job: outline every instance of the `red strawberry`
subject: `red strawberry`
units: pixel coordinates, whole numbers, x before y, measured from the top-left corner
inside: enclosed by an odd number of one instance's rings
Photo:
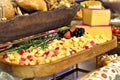
[[[68,33],[67,31],[64,35],[65,38],[70,39],[71,38],[71,34],[69,30]]]
[[[76,27],[71,27],[70,30],[72,32],[74,32],[76,29]]]

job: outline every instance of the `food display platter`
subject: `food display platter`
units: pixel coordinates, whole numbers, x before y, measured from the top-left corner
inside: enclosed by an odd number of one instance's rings
[[[81,51],[77,53],[63,58],[52,62],[50,63],[49,63],[38,65],[28,66],[30,65],[25,66],[24,64],[24,66],[8,64],[2,61],[2,59],[0,59],[1,60],[0,62],[1,68],[2,70],[7,72],[15,76],[23,78],[27,78],[42,77],[54,74],[62,70],[72,66],[79,63],[94,57],[110,50],[116,47],[117,47],[117,39],[115,36],[113,39],[104,43],[100,44],[88,49]]]
[[[31,14],[22,16],[20,15],[14,17],[8,20],[2,21],[0,21],[0,44],[11,41],[16,40],[29,36],[37,34],[43,32],[54,29],[67,25],[69,25],[71,21],[74,17],[76,13],[79,9],[79,7],[76,3],[75,5],[69,8],[64,8],[66,7],[61,8],[48,11],[38,11]]]

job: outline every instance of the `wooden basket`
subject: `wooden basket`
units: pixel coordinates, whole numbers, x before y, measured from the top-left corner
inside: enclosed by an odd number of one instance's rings
[[[39,65],[35,65],[31,66],[33,65],[29,66],[31,65],[26,66],[24,65],[25,66],[18,65],[14,65],[6,63],[5,63],[1,57],[0,55],[0,66],[2,70],[7,72],[15,76],[23,78],[29,78],[38,77],[42,77],[46,76],[51,75],[60,71],[67,68],[79,63],[94,57],[110,50],[116,47],[117,47],[117,40],[115,36],[115,38],[105,43],[97,45],[91,48],[87,49],[75,54],[65,57],[56,61],[52,61],[54,62]]]
[[[69,8],[64,8],[66,7],[62,8],[53,10],[45,12],[36,12],[29,15],[23,16],[16,16],[13,18],[9,20],[3,21],[0,22],[0,44],[3,43],[19,39],[29,36],[37,34],[41,32],[42,32],[50,30],[61,27],[65,25],[69,25],[71,21],[74,17],[75,16],[77,11],[79,10],[79,7],[76,3],[75,5]]]

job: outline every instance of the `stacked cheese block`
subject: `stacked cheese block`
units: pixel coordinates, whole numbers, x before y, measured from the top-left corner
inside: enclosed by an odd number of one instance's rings
[[[111,13],[109,9],[101,9],[95,8],[97,9],[93,8],[95,9],[91,8],[85,8],[82,10],[83,14],[83,24],[79,24],[75,26],[80,27],[81,27],[85,29],[86,34],[89,34],[93,36],[100,35],[104,35],[106,40],[106,37],[109,41],[110,40],[112,39],[112,35],[111,26],[109,25],[111,14]],[[118,70],[117,72],[118,68],[115,68],[111,66],[106,66],[104,67],[99,69],[94,71],[95,72],[92,72],[84,77],[79,80],[114,80],[116,75],[119,71]]]
[[[103,4],[99,1],[93,1],[89,0],[91,1],[84,1],[80,3],[80,7],[81,7],[80,11],[77,12],[77,17],[81,19],[82,19],[83,15],[82,17],[82,8],[99,8],[100,9],[105,8],[101,5]]]
[[[81,24],[76,25],[76,27],[80,27],[84,28],[86,33],[89,34],[94,35],[92,36],[99,35],[105,35],[103,36],[107,37],[108,40],[111,40],[112,39],[112,35],[111,26],[109,25],[111,16],[111,13],[109,9],[105,9],[93,8],[95,9],[91,8],[84,8],[82,9],[83,15],[83,23]]]

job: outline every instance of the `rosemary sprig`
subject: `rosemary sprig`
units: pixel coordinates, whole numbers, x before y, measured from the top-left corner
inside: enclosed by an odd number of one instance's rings
[[[36,47],[41,47],[41,49],[45,49],[51,40],[58,39],[59,39],[61,38],[57,35],[53,36],[46,36],[42,37],[32,40],[27,41],[23,43],[17,45],[10,49],[6,54],[9,54],[14,52],[18,52],[24,49],[25,50],[29,49],[32,50],[38,48]]]

